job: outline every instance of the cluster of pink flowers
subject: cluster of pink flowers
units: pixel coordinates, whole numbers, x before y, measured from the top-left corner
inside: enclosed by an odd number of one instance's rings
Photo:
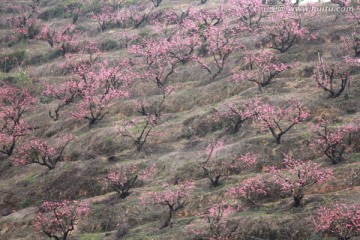
[[[223,240],[228,240],[232,239],[232,235],[236,230],[238,226],[232,227],[228,226],[229,217],[235,212],[234,208],[223,201],[219,203],[210,203],[211,207],[207,209],[204,213],[200,214],[201,221],[199,225],[204,225],[206,226],[199,229],[195,224],[190,224],[188,227],[191,232],[197,237],[196,239]]]
[[[121,6],[124,1],[124,0],[120,1],[118,1],[117,5],[106,5],[102,7],[101,8],[99,12],[93,13],[90,14],[90,17],[96,20],[99,26],[97,31],[101,32],[105,31],[110,25],[115,23],[118,21],[123,21],[128,17],[128,12],[124,11],[122,7]]]
[[[303,27],[301,23],[302,17],[301,15],[297,15],[290,11],[281,11],[271,14],[270,18],[271,23],[266,28],[270,42],[269,47],[277,50],[281,53],[285,52],[293,46],[297,40],[302,39],[313,39],[314,37],[307,29]]]
[[[191,60],[194,52],[198,47],[200,43],[200,37],[198,34],[198,27],[194,22],[187,18],[183,19],[174,12],[164,13],[163,19],[159,20],[154,20],[154,30],[161,36],[167,40],[163,44],[163,49],[166,49],[165,54],[167,57],[183,64],[184,64]],[[174,29],[172,26],[175,22],[179,27]]]
[[[42,232],[51,238],[60,239],[66,240],[69,235],[75,228],[79,220],[90,213],[90,209],[87,203],[83,202],[65,200],[61,202],[44,202],[41,206],[39,211],[36,215],[34,222],[34,226],[36,230]]]
[[[259,28],[259,24],[262,18],[263,18],[267,15],[264,11],[264,7],[263,2],[262,0],[229,0],[228,2],[227,0],[228,6],[228,11],[230,15],[238,19],[238,20],[244,27],[250,31],[255,31]]]
[[[239,72],[237,71],[234,72],[233,79],[238,82],[239,81],[248,80],[246,81],[254,82],[258,85],[259,89],[270,84],[273,78],[277,76],[280,73],[292,67],[291,65],[282,63],[273,63],[279,58],[275,54],[267,50],[263,49],[258,52],[251,51],[244,57],[248,70],[243,70]]]
[[[58,111],[62,108],[74,101],[76,97],[82,100],[77,103],[77,110],[71,114],[78,119],[87,119],[91,125],[103,119],[105,115],[109,113],[109,107],[110,103],[119,98],[128,98],[130,94],[128,88],[132,80],[133,75],[129,73],[129,65],[123,62],[113,68],[107,61],[102,61],[95,64],[89,63],[77,62],[72,58],[68,56],[68,61],[65,66],[72,74],[72,78],[62,84],[58,87],[52,84],[47,85],[43,94],[61,101],[55,111],[54,119],[58,120]]]
[[[143,198],[142,196],[141,203],[144,204],[165,205],[173,205],[179,203],[187,198],[195,187],[195,182],[184,182],[176,185],[165,185],[161,187],[165,190],[158,192],[151,192],[147,193]]]
[[[332,169],[328,168],[320,168],[319,164],[308,161],[299,160],[285,154],[284,161],[285,169],[278,169],[275,167],[270,168],[276,183],[280,186],[283,191],[290,191],[294,200],[294,206],[296,207],[300,206],[301,200],[304,198],[305,190],[316,184],[320,184],[330,179],[333,174]]]
[[[349,239],[352,237],[358,236],[360,233],[360,205],[357,203],[353,204],[336,204],[331,207],[320,207],[317,212],[317,215],[314,219],[314,224],[317,231],[322,232],[326,234],[326,236],[336,237],[338,239]]]
[[[188,18],[196,22],[200,29],[204,30],[206,27],[221,24],[226,18],[226,5],[223,3],[216,8],[214,9],[200,9],[190,8],[188,12]]]
[[[237,133],[241,128],[244,122],[245,122],[252,119],[254,115],[253,108],[252,101],[247,101],[247,102],[240,104],[233,102],[231,102],[225,105],[222,109],[217,112],[215,117],[215,121],[219,122],[220,121],[227,120],[231,122],[233,126],[233,133]]]
[[[319,119],[317,124],[314,124],[310,126],[314,134],[313,139],[311,145],[314,149],[329,158],[333,164],[337,164],[343,160],[343,155],[350,146],[351,133],[352,134],[359,131],[360,127],[359,123],[353,122],[355,123],[350,123],[339,127],[335,129],[331,129],[330,122],[323,119]]]
[[[37,101],[30,93],[28,90],[24,90],[9,86],[0,87],[0,137],[1,143],[0,152],[9,156],[12,155],[15,148],[15,146],[20,139],[28,134],[31,127],[23,118],[26,113],[33,109],[34,106]]]
[[[121,198],[126,198],[129,194],[129,192],[130,188],[134,187],[135,183],[136,183],[137,179],[143,180],[147,179],[151,177],[155,174],[156,170],[156,165],[153,165],[152,167],[139,171],[137,165],[133,164],[129,164],[131,165],[122,166],[120,169],[116,170],[111,170],[103,181],[108,184],[109,184],[111,188],[119,194]]]
[[[241,169],[245,169],[251,167],[255,165],[257,161],[257,155],[252,153],[248,153],[240,157],[236,160],[231,160],[219,158],[220,159],[215,159],[214,157],[217,152],[221,151],[224,145],[222,141],[212,142],[206,147],[205,152],[207,156],[206,161],[201,163],[201,166],[205,174],[209,179],[211,183],[211,186],[216,187],[220,185],[220,178],[226,176],[230,175],[232,173]]]
[[[37,37],[37,38],[48,42],[51,47],[54,47],[60,50],[63,56],[72,50],[74,50],[78,47],[79,43],[79,37],[80,33],[79,31],[75,29],[75,25],[67,25],[63,27],[59,28],[55,28],[52,26],[43,25],[40,32]]]
[[[173,217],[176,212],[184,207],[187,203],[187,199],[192,191],[195,187],[195,182],[186,182],[180,183],[176,185],[164,185],[161,187],[165,190],[158,192],[149,192],[145,194],[141,197],[140,202],[145,205],[162,205],[168,207],[168,215],[162,227],[163,228],[167,227],[171,225],[171,221]]]
[[[355,32],[352,32],[351,35],[347,36],[342,36],[341,39],[340,39],[345,50],[350,51],[351,51],[354,53],[354,57],[360,58],[360,35]]]
[[[169,56],[169,50],[173,44],[165,39],[138,39],[141,40],[141,44],[133,45],[129,50],[129,52],[135,55],[139,59],[138,66],[141,70],[140,78],[147,80],[151,80],[155,83],[158,88],[162,89],[167,86],[169,81],[175,70],[176,59]]]
[[[132,23],[135,29],[139,27],[150,19],[150,16],[154,9],[154,5],[149,2],[140,2],[142,3],[134,4],[130,5],[127,9],[127,13],[129,17],[129,19]]]
[[[262,103],[259,99],[254,99],[255,111],[255,121],[258,126],[269,129],[278,144],[282,143],[281,142],[281,137],[292,128],[296,125],[307,119],[309,116],[309,112],[305,108],[300,101],[296,99],[292,99],[288,101],[286,105],[282,106],[274,106],[266,103]]]
[[[256,177],[249,178],[242,181],[240,185],[236,187],[231,187],[226,191],[234,198],[236,198],[250,204],[255,205],[256,203],[257,198],[262,195],[267,195],[268,193],[268,189],[266,186],[265,180],[260,176],[256,176]]]
[[[236,50],[245,48],[244,46],[240,41],[238,37],[238,33],[237,29],[233,29],[229,28],[228,22],[223,20],[220,9],[218,15],[213,16],[209,13],[204,16],[211,16],[219,22],[218,24],[213,23],[209,24],[205,18],[201,18],[201,13],[198,17],[199,21],[204,21],[203,29],[199,27],[197,31],[200,37],[205,40],[207,44],[205,50],[203,45],[198,45],[199,47],[203,47],[203,57],[199,56],[193,56],[193,60],[197,62],[201,67],[207,71],[210,76],[210,80],[215,80],[221,72],[222,73],[227,63],[228,59]],[[211,62],[205,60],[206,55],[211,57]]]
[[[56,140],[55,146],[52,146],[48,141],[44,139],[36,138],[30,140],[24,145],[20,147],[16,155],[12,160],[14,165],[25,165],[35,163],[48,167],[50,170],[54,169],[57,163],[61,158],[66,147],[74,138],[73,134],[68,134],[61,137]]]
[[[20,34],[22,37],[27,38],[33,38],[34,36],[34,31],[37,21],[38,23],[39,7],[39,1],[30,1],[32,2],[18,5],[15,4],[11,6],[12,11],[16,12],[15,13],[13,17],[7,20],[14,29],[15,33]]]

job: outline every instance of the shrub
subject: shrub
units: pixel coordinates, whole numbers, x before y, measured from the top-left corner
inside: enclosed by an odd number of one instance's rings
[[[110,51],[114,49],[117,49],[119,46],[117,41],[110,39],[108,40],[107,40],[101,43],[100,49],[103,51]]]
[[[18,66],[23,62],[26,57],[26,53],[25,50],[16,50],[16,51],[8,55],[7,55],[0,57],[0,68],[2,72],[8,72],[12,70],[14,68]]]
[[[212,206],[206,210],[206,212],[200,215],[202,223],[207,227],[198,230],[193,228],[193,224],[190,225],[190,231],[192,231],[196,237],[195,239],[223,240],[235,239],[233,236],[234,232],[237,230],[238,226],[232,227],[229,226],[229,216],[235,212],[235,209],[227,204],[227,203],[222,201],[221,203],[212,204]]]
[[[217,111],[215,118],[216,122],[220,122],[229,121],[231,125],[232,131],[233,134],[237,133],[242,127],[245,122],[250,121],[253,117],[254,114],[252,110],[252,101],[247,101],[249,102],[245,102],[239,103],[231,102],[224,106],[221,110]]]
[[[241,182],[240,186],[234,187],[232,187],[227,190],[230,195],[235,198],[239,199],[244,202],[252,205],[256,205],[256,200],[262,195],[267,195],[269,191],[270,190],[266,187],[266,183],[262,176],[257,176],[250,178],[246,179]]]
[[[56,18],[58,18],[63,17],[66,13],[65,9],[62,5],[58,5],[54,8],[51,8],[44,11],[39,14],[39,19],[46,21]]]
[[[26,59],[25,58],[24,65],[40,65],[44,63],[48,62],[62,56],[62,51],[59,49],[51,49],[45,54],[36,55],[30,58]]]

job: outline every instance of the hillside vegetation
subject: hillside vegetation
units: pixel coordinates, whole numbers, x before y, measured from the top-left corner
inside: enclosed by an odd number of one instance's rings
[[[355,1],[336,1],[314,5],[311,11],[300,12],[288,11],[292,5],[286,1],[273,1],[265,5],[256,0],[162,0],[24,0],[0,1],[0,239],[9,240],[57,239],[88,240],[130,239],[134,240],[203,239],[293,239],[360,239],[360,9]],[[277,7],[278,11],[268,12],[271,7]],[[341,6],[343,11],[330,11]]]

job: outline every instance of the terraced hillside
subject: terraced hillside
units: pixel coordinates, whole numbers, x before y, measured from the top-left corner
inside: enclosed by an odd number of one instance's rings
[[[44,228],[61,239],[93,240],[98,239],[306,239],[347,239],[344,234],[360,240],[359,213],[360,183],[360,89],[359,77],[360,36],[359,13],[354,6],[354,12],[315,11],[296,13],[287,11],[263,12],[270,6],[261,6],[261,1],[229,0],[225,2],[218,0],[109,1],[44,0],[36,1],[0,1],[1,24],[0,29],[1,126],[0,187],[0,240],[47,239]],[[82,202],[89,210],[75,221],[74,228],[65,239],[58,225],[70,216],[59,217],[54,223],[53,211],[47,212],[43,202],[61,202],[65,200]],[[333,231],[319,228],[321,207],[334,209],[337,203],[350,213]],[[19,101],[24,111],[15,121],[9,112]],[[321,7],[339,7],[340,0],[338,4],[324,3]],[[49,216],[41,225],[39,216]],[[341,227],[345,229],[342,236],[336,235]],[[13,142],[17,143],[13,151],[9,150]],[[243,2],[251,3],[250,8],[244,7]],[[352,216],[357,222],[347,223]]]

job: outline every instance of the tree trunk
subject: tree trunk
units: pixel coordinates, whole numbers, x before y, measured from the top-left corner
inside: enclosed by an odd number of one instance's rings
[[[220,180],[219,182],[221,175],[216,176],[214,179],[212,179],[211,183],[212,181],[212,186],[215,187],[219,186],[220,184]]]
[[[173,215],[174,211],[174,207],[173,205],[169,205],[169,212],[168,216],[165,221],[162,227],[161,228],[161,229],[164,228],[168,227],[170,225]]]
[[[296,208],[300,206],[301,202],[302,198],[303,200],[303,195],[301,194],[297,194],[293,196],[293,200],[294,200],[293,206],[296,207]]]

